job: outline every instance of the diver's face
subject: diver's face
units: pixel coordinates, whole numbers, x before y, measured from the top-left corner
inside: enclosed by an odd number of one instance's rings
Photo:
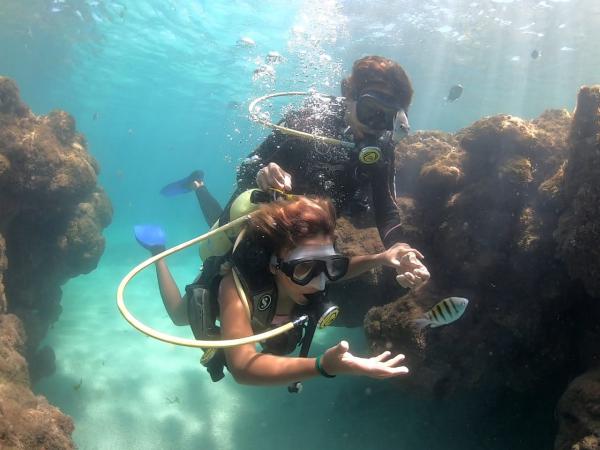
[[[348,125],[350,126],[355,139],[359,140],[363,139],[368,135],[380,136],[381,131],[372,130],[367,126],[363,124],[358,120],[356,110],[356,100],[350,99],[346,99],[346,116],[345,118]]]
[[[363,139],[367,136],[373,136],[378,137],[382,135],[385,130],[375,129],[371,128],[367,125],[363,124],[358,118],[357,111],[357,101],[354,99],[346,98],[346,122],[351,128],[355,138],[359,140]],[[378,85],[376,86],[371,86],[363,89],[363,92],[378,93],[388,97],[394,97],[392,89],[386,86]]]
[[[323,290],[326,276],[322,273],[305,286],[298,285],[289,277],[280,270],[278,270],[271,266],[271,271],[274,275],[278,289],[281,293],[288,296],[297,304],[304,305],[308,303],[308,299],[303,294],[312,294],[317,292]],[[324,235],[308,239],[301,242],[298,247],[306,247],[315,248],[318,252],[318,248],[325,247],[333,245],[333,240],[329,237]],[[293,253],[296,249],[291,249],[278,255],[283,260],[287,260]]]

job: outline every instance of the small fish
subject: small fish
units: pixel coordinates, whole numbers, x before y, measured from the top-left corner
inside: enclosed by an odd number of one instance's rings
[[[283,57],[279,52],[275,51],[269,51],[265,58],[265,62],[268,64],[275,64],[280,63],[283,61]]]
[[[174,396],[173,398],[165,397],[166,400],[168,404],[180,403],[178,396]]]
[[[238,39],[237,44],[238,46],[243,47],[253,47],[257,44],[255,42],[252,38],[245,36]]]
[[[536,59],[537,59],[541,56],[541,52],[539,50],[535,49],[531,52],[531,58],[535,60]]]
[[[82,378],[80,378],[80,382],[77,384],[73,385],[73,389],[76,391],[79,391],[82,385]]]
[[[98,118],[98,112],[94,112],[92,117],[95,122]]]
[[[448,102],[452,102],[460,98],[464,90],[462,85],[460,84],[456,84],[451,87],[449,91],[448,96],[444,99]]]
[[[231,110],[237,110],[241,107],[241,103],[237,101],[229,101],[227,104],[227,108]]]
[[[469,302],[466,298],[456,297],[449,297],[444,299],[435,305],[420,318],[413,321],[418,328],[422,329],[428,326],[434,328],[449,324],[460,318],[463,314]]]
[[[272,66],[266,65],[261,65],[253,71],[253,78],[252,76],[253,81],[264,78],[274,78],[275,76],[275,70]]]

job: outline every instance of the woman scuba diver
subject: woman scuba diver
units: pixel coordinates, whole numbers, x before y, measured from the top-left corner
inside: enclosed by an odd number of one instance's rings
[[[301,315],[309,316],[308,326],[294,328],[290,332],[262,342],[263,351],[259,353],[253,343],[207,352],[203,358],[214,382],[221,379],[224,364],[239,384],[264,385],[292,384],[289,392],[297,392],[298,382],[316,376],[334,377],[339,374],[365,375],[375,378],[387,378],[408,373],[408,369],[400,364],[405,356],[401,354],[393,356],[388,351],[371,358],[361,358],[350,353],[348,343],[343,340],[316,358],[306,358],[315,327],[329,324],[337,314],[335,307],[326,302],[326,283],[348,279],[373,268],[384,265],[408,271],[411,261],[406,255],[419,252],[405,244],[398,244],[379,254],[347,258],[334,250],[335,211],[331,201],[324,199],[295,196],[292,200],[279,200],[261,204],[244,225],[232,251],[225,255],[210,258],[204,262],[203,273],[194,283],[186,287],[186,294],[182,297],[163,259],[155,262],[161,295],[166,309],[175,325],[190,325],[197,339],[235,339],[248,337],[282,323],[296,320]],[[302,344],[301,357],[285,356]]]

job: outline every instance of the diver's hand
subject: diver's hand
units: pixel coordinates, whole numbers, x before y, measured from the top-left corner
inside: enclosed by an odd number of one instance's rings
[[[396,279],[399,284],[405,288],[414,289],[418,288],[426,283],[429,279],[430,275],[426,267],[420,260],[425,258],[420,252],[409,245],[405,243],[396,243],[386,251],[380,254],[381,260],[384,265],[395,268],[398,273]]]
[[[260,189],[266,191],[270,188],[277,189],[286,192],[290,192],[292,189],[291,175],[282,169],[278,164],[271,162],[266,166],[259,170],[256,177],[256,182]]]
[[[413,248],[407,243],[396,243],[388,249],[378,255],[378,257],[382,264],[386,266],[395,268],[399,271],[403,271],[410,268],[410,261],[404,258],[411,253],[412,253],[422,260],[425,257],[417,250]]]
[[[426,283],[429,279],[430,275],[427,269],[420,260],[425,258],[419,251],[411,247],[405,243],[397,243],[381,254],[383,264],[395,268],[398,273],[396,279],[399,284],[405,288],[414,289],[418,288]]]
[[[426,268],[413,252],[410,252],[400,259],[400,266],[397,270],[398,274],[396,277],[397,282],[403,287],[411,289],[417,289],[423,285],[429,280],[430,276],[429,272]]]
[[[342,341],[337,345],[330,348],[325,352],[321,360],[321,366],[325,372],[331,375],[344,374],[363,375],[380,379],[388,378],[406,374],[409,372],[407,366],[397,366],[405,358],[403,354],[399,354],[390,359],[391,352],[386,351],[377,356],[370,358],[362,358],[352,355],[349,351],[349,345],[347,341]]]

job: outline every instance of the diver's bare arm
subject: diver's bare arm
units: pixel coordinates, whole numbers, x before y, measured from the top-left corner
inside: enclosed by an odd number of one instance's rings
[[[381,253],[372,255],[356,256],[351,258],[348,271],[346,275],[341,280],[349,279],[358,275],[364,272],[380,266],[386,266],[398,269],[406,269],[401,262],[407,254],[414,254],[415,258],[424,259],[423,255],[417,250],[413,248],[408,244],[404,243],[396,243]]]
[[[228,368],[238,383],[253,385],[281,385],[317,376],[318,372],[315,368],[315,359],[277,356],[257,353],[254,343],[241,346],[229,348],[225,350]],[[253,332],[246,311],[238,294],[231,275],[224,277],[220,285],[219,291],[221,334],[224,339],[235,339],[250,336]]]
[[[171,319],[175,325],[188,325],[189,321],[187,313],[187,308],[185,302],[183,301],[178,288],[164,260],[160,260],[155,263],[158,282],[161,296],[164,305]]]
[[[357,276],[367,271],[382,265],[381,256],[383,254],[376,254],[372,255],[354,256],[350,260],[347,274],[340,280],[347,280]]]

